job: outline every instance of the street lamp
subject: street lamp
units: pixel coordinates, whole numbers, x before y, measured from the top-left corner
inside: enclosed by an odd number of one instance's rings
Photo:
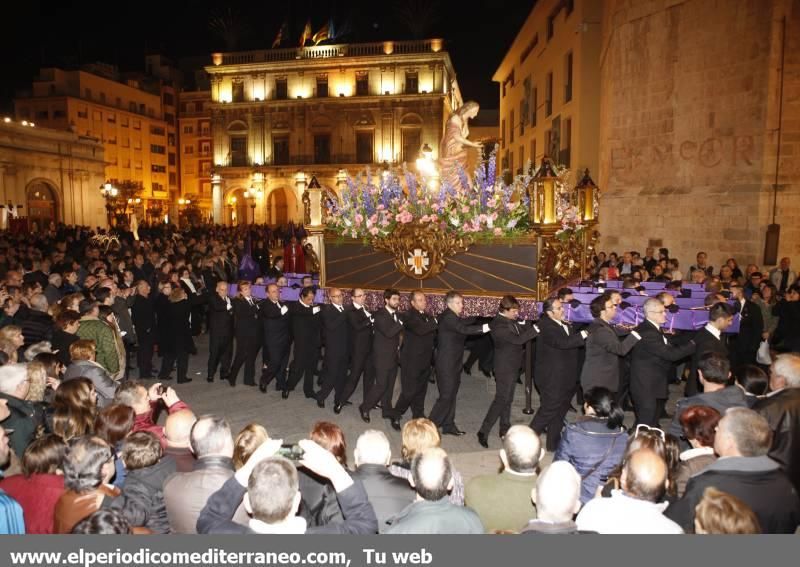
[[[588,168],[584,170],[584,176],[576,186],[577,207],[582,220],[587,223],[596,219],[596,212],[595,208],[597,200],[597,196],[599,189],[590,176]]]
[[[255,224],[255,214],[257,190],[253,187],[252,187],[244,191],[244,196],[247,200],[250,207],[252,211],[252,224]]]
[[[531,221],[535,224],[540,225],[552,225],[557,222],[556,213],[556,183],[558,178],[551,160],[547,156],[543,156],[541,166],[533,176],[530,210]]]
[[[109,227],[113,226],[114,222],[114,213],[116,201],[119,191],[112,183],[106,182],[100,186],[101,195],[105,200],[106,204],[105,206],[107,213],[107,222]]]

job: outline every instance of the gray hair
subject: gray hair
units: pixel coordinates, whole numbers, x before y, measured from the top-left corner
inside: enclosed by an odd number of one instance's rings
[[[291,461],[282,457],[276,456],[266,459],[258,464],[252,472],[248,482],[248,495],[254,518],[269,524],[281,522],[291,514],[295,496],[299,489],[298,473]]]
[[[541,442],[539,437],[530,427],[523,425],[514,425],[506,433],[503,440],[503,447],[509,468],[514,472],[521,473],[532,473],[536,470],[539,460],[541,452]]]
[[[354,452],[354,457],[357,465],[366,464],[387,465],[391,459],[391,447],[388,439],[382,431],[371,429],[361,434],[357,440]]]
[[[29,346],[24,352],[24,356],[27,361],[33,361],[38,354],[43,353],[53,353],[51,342],[47,341],[40,341]]]
[[[772,365],[772,372],[783,377],[786,383],[787,387],[794,388],[800,388],[800,354],[792,353],[784,353],[777,356]]]
[[[209,415],[199,417],[192,427],[190,438],[190,444],[193,452],[199,458],[210,455],[214,455],[227,454],[232,455],[233,451],[233,438],[230,426],[225,419],[217,416]]]
[[[0,367],[0,393],[8,395],[13,395],[19,386],[28,379],[27,367],[23,364],[8,364]]]
[[[661,300],[657,298],[649,298],[644,302],[643,306],[643,310],[645,314],[651,313],[664,306]]]
[[[745,457],[754,457],[767,455],[771,446],[772,438],[772,431],[766,419],[755,411],[745,407],[734,407],[727,410],[717,426],[731,437],[739,453]]]
[[[36,311],[47,312],[49,307],[49,302],[44,294],[39,293],[32,296],[30,300],[30,307]]]

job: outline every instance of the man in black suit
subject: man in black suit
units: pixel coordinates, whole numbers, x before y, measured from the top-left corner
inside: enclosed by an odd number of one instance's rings
[[[153,377],[152,361],[154,349],[156,329],[155,298],[151,293],[151,287],[146,280],[139,280],[136,284],[136,295],[131,307],[131,316],[138,340],[137,365],[140,379],[148,379]]]
[[[240,281],[238,285],[238,295],[232,300],[234,316],[234,334],[236,342],[236,350],[234,360],[230,369],[229,382],[231,386],[235,386],[239,370],[244,364],[244,384],[250,386],[255,386],[255,362],[258,351],[261,347],[261,326],[259,322],[259,308],[252,296],[251,285],[249,281]]]
[[[317,395],[317,406],[325,408],[325,400],[333,389],[335,393],[333,404],[337,405],[341,403],[345,385],[348,360],[348,324],[343,305],[343,292],[337,288],[331,288],[328,293],[330,303],[322,307],[321,314],[321,319],[325,348],[323,365],[325,370],[322,386]]]
[[[489,408],[477,435],[478,441],[484,448],[488,448],[488,435],[497,420],[500,419],[500,436],[504,437],[507,430],[511,427],[510,414],[516,385],[525,352],[525,344],[535,338],[539,333],[538,326],[519,321],[519,302],[512,296],[508,295],[501,298],[498,315],[490,322],[491,336],[494,342],[496,391],[495,397]]]
[[[267,299],[260,304],[260,312],[263,322],[263,362],[265,366],[262,371],[259,386],[262,392],[266,392],[267,386],[273,379],[277,379],[276,384],[276,389],[284,392],[286,388],[286,373],[290,351],[291,338],[290,323],[291,319],[288,306],[280,301],[280,291],[277,285],[273,283],[266,287]]]
[[[215,287],[215,293],[209,297],[208,306],[209,352],[207,382],[213,382],[218,365],[220,370],[220,380],[227,381],[231,365],[233,347],[234,325],[233,305],[228,295],[228,283],[220,280]]]
[[[590,310],[594,319],[587,330],[589,335],[586,341],[586,355],[581,374],[581,385],[585,393],[596,386],[602,386],[615,393],[619,391],[620,381],[620,358],[625,356],[641,338],[637,332],[633,331],[621,342],[617,333],[610,324],[617,312],[617,306],[609,295],[604,294],[593,299],[590,305]]]
[[[397,311],[399,306],[400,296],[398,291],[394,289],[386,289],[384,293],[384,307],[374,314],[374,331],[372,345],[372,363],[375,370],[375,382],[366,394],[363,404],[359,408],[361,417],[364,422],[370,423],[369,411],[380,401],[382,405],[382,414],[384,418],[393,418],[391,402],[399,363],[398,354],[403,328],[403,324]]]
[[[424,404],[432,362],[438,324],[436,318],[426,313],[427,302],[425,294],[420,291],[413,291],[410,297],[410,303],[411,309],[403,314],[404,334],[403,342],[400,352],[401,380],[401,393],[394,407],[394,416],[392,420],[392,425],[396,430],[400,429],[399,420],[410,406],[413,419],[424,417]]]
[[[670,375],[674,372],[673,367],[674,363],[692,354],[696,348],[693,340],[678,347],[671,344],[661,328],[666,321],[666,308],[658,298],[649,298],[643,305],[645,320],[635,329],[642,339],[633,347],[631,355],[631,375],[630,390],[635,412],[637,424],[645,424],[652,427],[659,427],[659,419],[669,396],[668,387]]]
[[[305,287],[301,289],[299,301],[290,307],[291,319],[291,326],[294,343],[294,353],[287,385],[283,392],[283,397],[287,398],[289,392],[294,389],[303,378],[303,390],[306,398],[315,398],[313,378],[318,364],[320,352],[320,307],[313,305],[315,291],[310,287]]]
[[[540,435],[547,430],[547,450],[555,452],[559,443],[564,420],[578,386],[581,360],[580,354],[587,334],[586,330],[576,331],[564,321],[564,305],[561,300],[555,298],[544,301],[542,308],[544,314],[537,323],[539,335],[536,341],[533,379],[540,396],[540,406],[530,424],[531,429]]]
[[[272,267],[267,270],[265,274],[265,277],[276,280],[283,275],[283,270],[284,262],[282,256],[276,256],[273,262]]]
[[[363,400],[366,400],[367,393],[374,382],[374,370],[371,365],[371,352],[374,317],[366,308],[364,304],[366,295],[363,289],[357,288],[351,292],[352,304],[345,310],[348,324],[349,352],[350,361],[348,377],[344,390],[344,394],[339,403],[334,406],[334,412],[339,415],[344,405],[350,404],[349,400],[358,384],[362,374],[364,374],[363,395]]]
[[[756,304],[746,298],[744,288],[737,282],[731,282],[730,287],[731,297],[734,301],[734,309],[740,314],[739,333],[731,337],[730,353],[731,365],[735,371],[748,364],[755,364],[756,356],[762,337],[764,326],[761,310]]]
[[[445,296],[446,308],[438,319],[438,345],[435,363],[439,396],[431,412],[429,417],[441,430],[443,434],[463,436],[465,432],[456,427],[455,420],[456,404],[463,364],[464,344],[467,336],[490,332],[489,324],[477,325],[474,318],[460,318],[463,308],[463,297],[455,291],[450,291]]]
[[[728,349],[726,345],[726,336],[722,334],[729,328],[733,321],[734,311],[727,303],[719,302],[712,305],[709,311],[709,320],[706,326],[695,333],[693,340],[697,345],[691,363],[691,369],[685,392],[686,397],[693,396],[699,392],[698,364],[700,359],[709,352],[715,352],[729,358]]]

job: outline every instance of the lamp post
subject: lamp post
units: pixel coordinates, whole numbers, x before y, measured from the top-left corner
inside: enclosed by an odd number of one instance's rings
[[[101,194],[106,202],[107,222],[109,227],[114,226],[115,217],[114,216],[116,200],[119,194],[119,189],[110,182],[108,181],[103,184],[100,187]]]
[[[554,225],[557,223],[556,206],[556,183],[558,178],[550,158],[544,156],[542,160],[542,164],[533,177],[531,190],[530,218],[533,224],[540,225]]]
[[[252,211],[252,224],[255,224],[255,216],[256,200],[257,192],[255,188],[252,187],[244,191],[244,196],[248,203]]]

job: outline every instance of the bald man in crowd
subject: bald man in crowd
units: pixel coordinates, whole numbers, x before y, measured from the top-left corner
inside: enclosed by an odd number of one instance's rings
[[[575,534],[580,533],[573,519],[582,506],[580,500],[582,480],[572,464],[566,461],[555,461],[539,475],[535,488],[531,492],[531,498],[536,506],[536,518],[531,520],[520,532],[527,534]]]
[[[651,449],[640,449],[632,453],[625,463],[620,480],[621,490],[613,490],[610,498],[597,497],[587,503],[576,518],[577,527],[582,531],[591,531],[603,534],[681,534],[683,530],[680,525],[664,516],[663,512],[669,504],[664,499],[668,474],[666,462]]]
[[[472,478],[465,487],[465,504],[475,510],[487,531],[504,530],[518,531],[529,520],[536,517],[536,510],[529,496],[537,481],[537,470],[542,451],[540,437],[530,427],[523,425],[514,425],[508,429],[503,439],[503,447],[498,454],[504,469],[499,474],[483,475]]]
[[[175,460],[177,472],[188,472],[194,469],[195,461],[195,456],[190,447],[190,434],[193,426],[197,419],[194,413],[188,409],[184,409],[173,413],[168,416],[165,423],[164,430],[166,441],[166,447],[163,454],[164,457],[171,457]]]
[[[416,491],[416,500],[395,518],[392,525],[385,533],[392,534],[484,534],[484,528],[478,515],[470,507],[454,505],[448,501],[448,494],[454,484],[452,463],[444,450],[440,448],[430,448],[417,455],[412,461],[410,482]]]

